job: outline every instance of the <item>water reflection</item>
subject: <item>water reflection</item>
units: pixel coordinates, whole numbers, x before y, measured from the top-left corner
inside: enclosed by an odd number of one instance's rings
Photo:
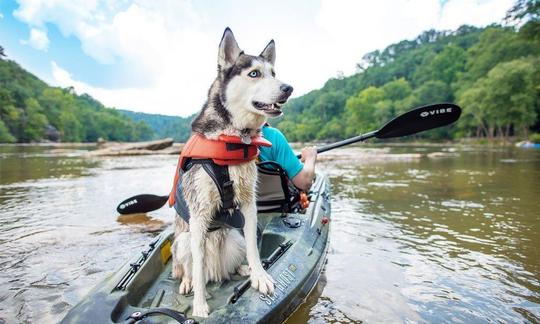
[[[334,191],[333,202],[332,252],[329,257],[326,273],[327,285],[314,306],[305,305],[313,310],[321,308],[331,300],[332,306],[346,313],[351,319],[372,322],[442,321],[475,322],[498,320],[503,322],[540,321],[540,258],[539,245],[540,215],[537,211],[540,175],[540,152],[526,152],[512,149],[476,150],[454,150],[454,156],[431,158],[424,156],[417,161],[394,162],[341,166],[336,158],[329,167]],[[303,317],[291,318],[292,322],[341,321],[337,318],[329,318],[315,313]],[[445,151],[440,149],[422,148],[429,157],[431,151]],[[410,152],[407,148],[397,148],[393,152]]]
[[[304,305],[289,319],[290,323],[365,322],[482,322],[495,320],[505,322],[540,322],[540,215],[537,210],[540,191],[540,152],[501,148],[407,147],[394,146],[336,150],[326,155],[319,167],[330,175],[333,187],[333,214],[330,251],[324,275]],[[154,236],[172,221],[171,211],[166,208],[147,214],[120,216],[114,210],[118,202],[130,196],[143,193],[162,194],[168,192],[176,161],[175,156],[155,156],[87,159],[83,155],[85,148],[72,148],[0,146],[0,322],[56,322],[104,276],[126,262]]]
[[[159,232],[163,229],[166,224],[163,220],[158,219],[154,219],[154,218],[145,213],[139,213],[141,214],[118,215],[117,220],[118,223],[123,225],[135,227],[139,229],[143,232]]]
[[[151,192],[167,192],[175,161],[174,157],[160,157],[105,159],[88,159],[83,156],[84,150],[72,151],[51,151],[57,148],[24,146],[0,146],[0,319],[9,323],[26,322],[55,323],[99,281],[109,272],[114,270],[127,261],[155,235],[170,223],[171,216],[166,210],[158,211],[142,220],[119,219],[114,209],[117,203],[127,197],[147,190]]]

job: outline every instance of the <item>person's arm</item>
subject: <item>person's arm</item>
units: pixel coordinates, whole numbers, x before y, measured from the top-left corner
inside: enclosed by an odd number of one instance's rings
[[[315,147],[307,147],[301,150],[302,161],[304,165],[301,171],[295,176],[291,180],[295,186],[307,192],[310,188],[312,184],[315,174],[315,167],[317,155],[317,151]]]

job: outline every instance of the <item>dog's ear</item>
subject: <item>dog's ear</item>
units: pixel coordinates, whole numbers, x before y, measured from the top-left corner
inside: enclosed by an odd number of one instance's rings
[[[259,56],[269,62],[273,65],[275,64],[276,55],[275,48],[275,43],[273,39],[272,39],[261,53]]]
[[[237,43],[231,29],[227,27],[225,30],[219,46],[218,65],[221,69],[230,67],[234,64],[236,60],[242,52]]]

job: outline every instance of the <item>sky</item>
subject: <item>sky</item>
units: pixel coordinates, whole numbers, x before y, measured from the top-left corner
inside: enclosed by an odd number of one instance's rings
[[[323,86],[326,80],[339,74],[351,75],[364,54],[406,39],[413,39],[424,30],[454,30],[464,24],[479,26],[502,22],[506,12],[513,4],[514,0],[336,0],[250,1],[126,0],[0,0],[0,44],[9,58],[51,85],[63,87],[73,86],[78,94],[88,93],[107,106],[142,112],[181,116],[187,116],[198,111],[206,99],[207,90],[216,75],[218,45],[225,27],[231,27],[241,48],[248,54],[258,55],[272,38],[276,43],[276,78],[294,86],[293,98]]]

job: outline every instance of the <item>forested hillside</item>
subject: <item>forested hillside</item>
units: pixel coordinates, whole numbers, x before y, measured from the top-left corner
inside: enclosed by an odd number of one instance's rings
[[[6,58],[0,46],[0,143],[11,142],[26,142],[39,141],[44,139],[67,142],[92,142],[101,137],[107,140],[124,141],[144,140],[152,138],[154,132],[143,122],[135,122],[127,118],[114,109],[104,107],[101,103],[86,94],[76,95],[71,87],[66,89],[51,87],[20,67],[17,63]]]
[[[417,106],[439,102],[454,102],[461,105],[464,113],[458,124],[453,127],[434,130],[421,135],[426,139],[439,140],[466,137],[479,137],[488,138],[516,136],[526,137],[531,130],[538,132],[540,111],[540,43],[538,32],[538,8],[531,8],[537,12],[532,16],[526,2],[519,3],[508,15],[518,20],[528,13],[532,18],[518,32],[515,28],[493,25],[482,29],[464,25],[455,31],[426,31],[413,40],[406,40],[389,46],[383,50],[366,54],[357,65],[358,72],[350,77],[329,79],[322,88],[290,101],[284,108],[284,117],[273,124],[281,129],[291,141],[307,141],[317,139],[340,139],[377,129],[393,116]]]
[[[131,119],[137,122],[141,121],[146,123],[154,132],[154,139],[171,137],[176,141],[184,142],[189,138],[191,131],[191,122],[195,116],[183,117],[171,116],[156,114],[150,114],[119,109],[118,111],[127,116]]]
[[[291,100],[284,108],[284,117],[270,122],[282,130],[291,141],[305,141],[341,139],[376,129],[398,114],[417,106],[439,102],[454,102],[462,106],[464,115],[456,125],[423,133],[419,136],[428,140],[444,140],[471,137],[492,139],[513,137],[526,138],[530,132],[540,132],[540,0],[518,0],[515,6],[508,11],[507,26],[495,25],[484,28],[463,26],[454,31],[426,31],[413,40],[405,40],[365,55],[358,61],[356,73],[352,76],[331,78],[322,88]],[[76,95],[71,87],[64,89],[51,87],[6,58],[0,45],[0,142],[30,142],[45,139],[67,141],[95,141],[100,137],[108,140],[127,141],[169,137],[183,142],[189,135],[192,116],[186,118],[121,111],[107,108],[87,94]],[[362,41],[360,34],[356,41]]]

